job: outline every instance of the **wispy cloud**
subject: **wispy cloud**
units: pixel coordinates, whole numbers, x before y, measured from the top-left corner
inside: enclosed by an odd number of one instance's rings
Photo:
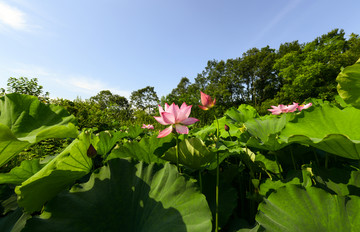
[[[5,26],[10,27],[17,30],[27,30],[28,26],[27,22],[26,21],[26,17],[25,13],[18,9],[3,2],[0,2],[0,23]]]
[[[125,97],[129,98],[130,94],[130,91],[126,91],[117,89],[112,87],[110,87],[108,83],[104,83],[103,81],[84,76],[72,76],[68,78],[66,82],[70,88],[88,95],[93,96],[100,92],[102,90],[109,90],[114,94],[118,94]]]
[[[276,15],[275,13],[275,17],[270,20],[266,25],[256,36],[252,41],[253,41],[253,44],[255,44],[260,40],[274,27],[279,24],[279,22],[285,18],[288,14],[298,6],[301,1],[302,0],[292,0],[294,1],[289,1]]]
[[[79,96],[83,99],[86,99],[94,96],[102,90],[110,90],[114,94],[118,94],[127,98],[130,98],[131,91],[125,90],[121,90],[112,85],[101,80],[84,75],[72,74],[65,74],[50,70],[41,66],[25,64],[17,64],[15,68],[8,69],[8,71],[6,71],[7,75],[18,78],[19,77],[38,78],[39,84],[43,86],[45,91],[50,92],[50,97],[57,98],[57,97],[72,100]],[[1,73],[4,73],[4,69],[3,69]]]

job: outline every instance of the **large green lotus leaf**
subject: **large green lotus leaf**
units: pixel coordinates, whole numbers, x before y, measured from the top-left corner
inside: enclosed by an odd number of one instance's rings
[[[276,158],[275,155],[271,155],[271,154],[264,155],[259,152],[257,152],[255,156],[255,160],[253,162],[264,170],[267,171],[277,174],[281,173],[282,171],[281,165],[276,162]]]
[[[215,124],[210,124],[212,125],[205,126],[201,128],[197,128],[192,130],[190,130],[190,134],[192,134],[202,139],[202,140],[206,140],[213,135],[216,134],[216,126],[213,125]]]
[[[169,149],[169,146],[175,145],[172,143],[173,137],[171,136],[167,136],[163,138],[157,138],[157,135],[154,135],[150,137],[145,137],[140,140],[140,142],[135,141],[127,143],[119,146],[119,148],[113,150],[109,155],[107,159],[108,160],[115,158],[125,158],[129,157],[132,158],[149,163],[153,162],[158,163],[165,163],[166,161],[160,158],[159,158],[165,151]]]
[[[289,184],[279,189],[273,193],[259,205],[259,211],[256,217],[256,221],[268,231],[281,232],[300,232],[304,231],[311,232],[331,232],[335,231],[340,232],[351,232],[359,231],[360,225],[360,214],[359,210],[360,204],[360,197],[356,196],[341,196],[333,195],[320,188],[310,187],[305,189],[296,185]]]
[[[103,131],[98,134],[99,141],[97,143],[96,150],[98,155],[106,156],[108,152],[110,152],[114,147],[119,140],[127,136],[127,133],[119,131],[118,132],[110,131]]]
[[[89,173],[92,167],[92,160],[87,155],[87,151],[91,143],[91,133],[83,132],[78,139],[74,140],[66,149],[35,174],[21,184],[21,186],[17,186],[15,190],[18,196],[18,202],[19,206],[23,207],[26,211],[31,212],[37,211],[41,209],[44,203],[51,199],[58,193],[75,182],[74,181]]]
[[[138,137],[141,133],[143,133],[144,130],[142,129],[140,125],[133,125],[135,126],[130,126],[127,131],[127,136],[132,139],[134,139]]]
[[[290,184],[300,185],[302,180],[300,173],[301,172],[297,172],[295,176],[290,176],[288,177],[284,180],[276,180],[266,179],[264,183],[260,184],[260,187],[259,194],[263,196],[269,196],[270,194],[271,193],[282,187],[287,185]]]
[[[38,159],[33,159],[35,160],[26,160],[22,161],[20,166],[18,167],[13,168],[9,173],[0,173],[0,184],[11,184],[18,185],[33,175],[41,169],[44,165],[40,163]]]
[[[239,106],[238,109],[232,108],[228,110],[227,111],[225,114],[227,119],[234,124],[240,124],[244,123],[250,119],[259,117],[259,115],[256,110],[252,106],[243,104]]]
[[[333,154],[352,159],[360,159],[360,110],[352,107],[348,107],[342,110],[337,107],[333,106],[328,103],[324,103],[323,105],[316,106],[310,111],[305,111],[298,115],[295,120],[288,122],[280,135],[280,139],[286,143],[295,142],[302,144],[307,144]]]
[[[202,232],[211,231],[211,214],[205,196],[201,194],[193,180],[187,180],[177,172],[176,167],[168,163],[160,169],[160,165],[153,164],[147,165],[142,162],[138,163],[123,159],[111,159],[108,166],[103,166],[98,174],[92,174],[88,182],[72,188],[70,192],[61,193],[48,203],[43,214],[38,217],[34,217],[28,221],[23,231],[51,232],[59,232],[108,231],[117,231],[178,232],[188,231],[193,232]]]
[[[357,108],[360,108],[360,58],[355,64],[347,67],[343,69],[337,77],[336,80],[338,83],[337,89],[339,94],[344,100],[347,103],[352,105]]]
[[[194,170],[202,169],[209,165],[211,162],[215,160],[215,153],[211,152],[206,146],[202,140],[194,137],[195,138],[185,139],[179,143],[179,163]],[[176,153],[176,146],[169,149],[161,158],[175,163],[177,162]]]
[[[13,93],[0,97],[0,167],[25,148],[35,143],[47,138],[59,138],[76,137],[78,133],[76,128],[73,123],[75,122],[74,116],[69,116],[68,112],[62,107],[54,105],[47,105],[40,102],[37,97]]]
[[[248,146],[254,147],[267,150],[274,151],[279,150],[289,144],[281,143],[278,138],[278,134],[282,131],[286,124],[295,117],[294,114],[283,114],[279,117],[275,115],[267,115],[260,118],[255,118],[247,121],[245,124],[247,130],[251,136],[247,143]]]
[[[229,122],[229,119],[225,118],[227,117],[223,117],[219,119],[218,118],[219,126],[219,131],[220,131],[219,135],[224,138],[228,138],[231,135],[233,138],[233,136],[237,136],[238,137],[241,133],[238,126]],[[213,127],[217,128],[217,123],[215,119],[212,125]],[[225,126],[226,124],[229,128],[229,131],[225,131]],[[230,135],[229,134],[230,131]],[[216,132],[215,133],[216,135]]]
[[[255,109],[248,105],[243,105],[245,104],[238,106],[238,109],[232,108],[226,111],[225,116],[221,118],[218,120],[219,124],[220,137],[227,138],[230,136],[233,137],[240,137],[242,134],[244,130],[244,122],[248,121],[250,119],[259,117],[259,116]],[[212,128],[217,128],[217,124],[216,120],[212,123]],[[225,129],[225,125],[227,125],[229,129],[227,132]],[[246,139],[245,143],[248,140]]]

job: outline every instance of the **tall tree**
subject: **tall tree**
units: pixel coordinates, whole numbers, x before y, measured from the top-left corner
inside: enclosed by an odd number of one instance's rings
[[[112,94],[111,91],[107,90],[101,90],[97,95],[90,98],[90,101],[95,103],[98,104],[101,110],[106,110],[117,118],[121,117],[125,120],[126,120],[130,119],[131,115],[131,111],[129,101],[124,97],[116,94]]]
[[[22,77],[18,78],[10,77],[7,82],[7,91],[10,93],[16,92],[17,93],[31,95],[36,96],[41,99],[47,101],[49,97],[49,92],[45,92],[43,95],[43,86],[42,86],[38,84],[38,80],[37,78],[33,78],[29,80],[27,77]]]
[[[155,112],[156,107],[159,102],[159,99],[154,89],[154,87],[148,86],[146,87],[132,92],[130,97],[131,103],[133,106],[139,110],[147,111],[148,114],[151,114]]]
[[[295,101],[301,102],[308,98],[320,98],[328,100],[332,100],[337,93],[336,88],[337,84],[335,80],[341,68],[354,63],[360,55],[359,48],[359,37],[355,35],[351,35],[351,40],[347,41],[343,30],[336,29],[317,38],[311,42],[301,46],[301,50],[296,49],[287,53],[280,58],[276,60],[274,67],[278,72],[279,77],[283,83],[281,90],[277,93],[276,98],[280,102],[286,104]]]

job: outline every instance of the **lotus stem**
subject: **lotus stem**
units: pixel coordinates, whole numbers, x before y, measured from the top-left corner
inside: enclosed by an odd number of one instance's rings
[[[230,139],[230,141],[234,142],[233,141],[229,130],[228,132]]]
[[[176,161],[178,172],[181,173],[179,165],[179,147],[178,134],[176,134]]]
[[[293,165],[294,169],[295,171],[296,169],[296,165],[293,153],[293,151],[292,147],[290,147],[290,151]]]
[[[314,148],[312,149],[317,163],[318,167],[320,167],[320,163],[316,152]]]
[[[202,188],[203,190],[202,185],[202,172],[203,171],[199,170],[199,181],[200,191],[202,194]]]
[[[216,207],[215,224],[215,232],[218,232],[218,219],[219,199],[219,152],[216,152],[217,161],[216,176]],[[219,141],[219,123],[217,118],[214,114],[215,119],[217,123],[217,141]]]
[[[328,167],[329,157],[328,153],[326,153],[325,158],[325,167],[327,170]]]
[[[284,179],[282,175],[282,173],[280,165],[278,161],[278,158],[276,154],[275,153],[275,158],[277,166],[278,166],[280,178],[282,181]]]

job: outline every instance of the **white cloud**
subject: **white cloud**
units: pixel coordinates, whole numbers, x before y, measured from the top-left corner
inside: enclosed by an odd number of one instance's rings
[[[16,64],[14,68],[7,68],[0,66],[0,74],[3,76],[13,77],[17,78],[22,77],[26,77],[30,79],[34,78],[38,78],[38,83],[45,88],[42,90],[49,92],[51,98],[63,98],[73,100],[78,97],[81,97],[83,99],[87,99],[98,94],[102,90],[110,90],[113,94],[117,94],[129,98],[132,91],[120,90],[111,85],[111,83],[107,83],[99,79],[96,79],[88,76],[82,75],[65,74],[50,70],[40,66],[35,65],[23,64]]]
[[[11,70],[12,72],[20,76],[32,78],[35,78],[39,76],[51,76],[51,73],[50,73],[43,68],[38,66],[27,65],[23,65],[19,68],[16,68]]]
[[[108,83],[105,83],[100,80],[94,79],[90,77],[78,76],[72,76],[65,81],[69,87],[77,91],[81,92],[90,96],[94,96],[102,90],[109,90],[114,94],[118,94],[125,97],[129,98],[130,94],[130,91],[126,91],[115,89],[117,88],[110,87]]]
[[[28,26],[25,17],[25,13],[16,8],[6,4],[4,2],[0,2],[0,23],[2,24],[10,27],[17,30],[26,30]]]

